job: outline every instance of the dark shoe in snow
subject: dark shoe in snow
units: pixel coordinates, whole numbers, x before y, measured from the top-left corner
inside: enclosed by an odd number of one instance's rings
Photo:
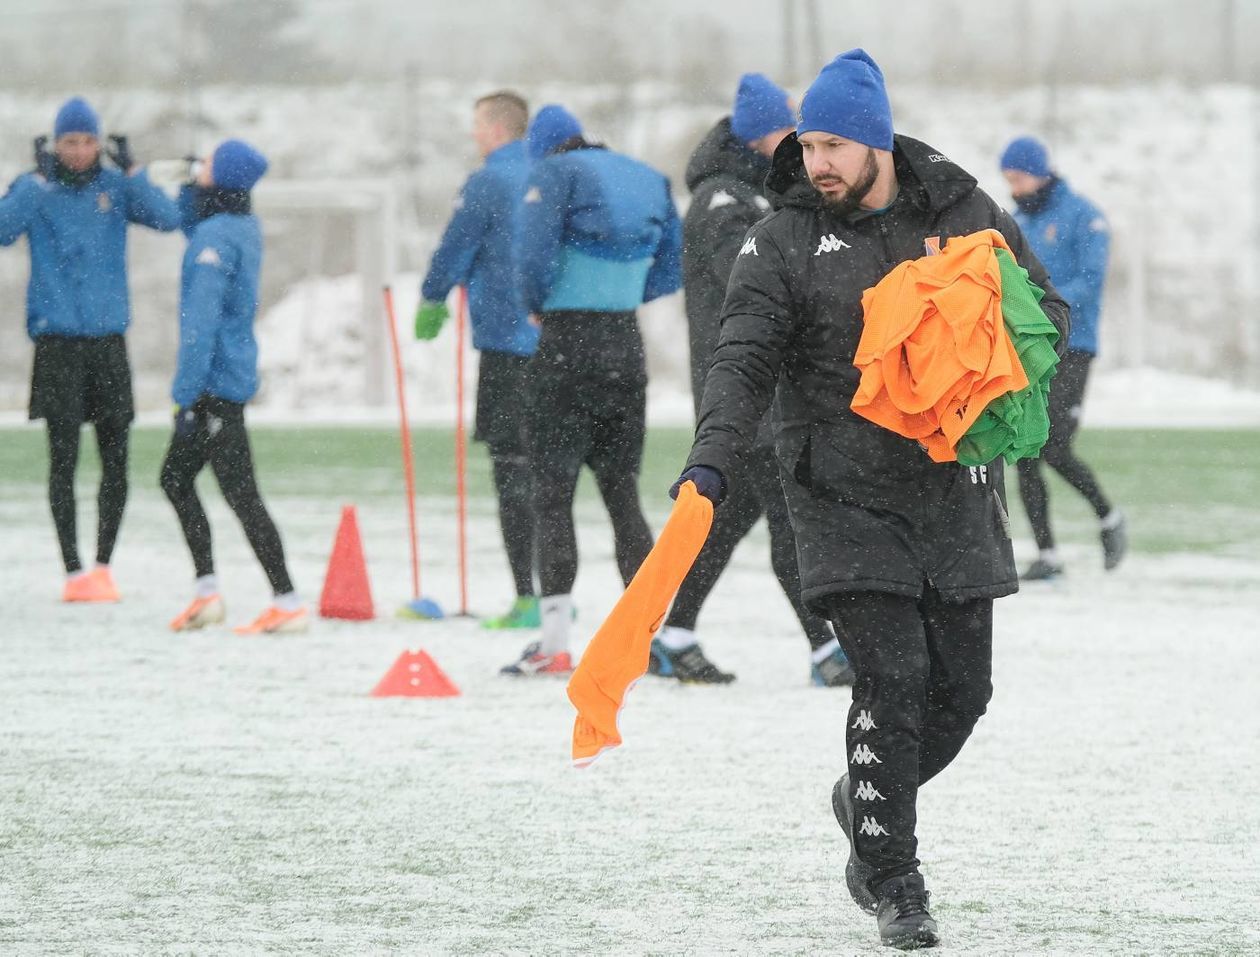
[[[1109,571],[1115,569],[1121,562],[1128,550],[1127,525],[1125,517],[1121,515],[1113,527],[1104,527],[1100,534],[1104,555],[1104,568]]]
[[[849,843],[850,851],[845,870],[846,885],[853,900],[861,909],[871,914],[876,914],[878,901],[875,895],[869,888],[867,883],[875,869],[859,860],[853,841],[853,829],[855,818],[849,787],[849,779],[847,774],[839,779],[833,788],[832,801],[833,812]]]
[[[707,659],[698,643],[679,650],[671,650],[658,640],[654,639],[651,646],[649,665],[649,672],[664,677],[673,677],[684,683],[717,684],[727,684],[735,681],[735,675],[723,672]]]
[[[884,880],[878,888],[877,922],[882,944],[900,949],[907,950],[935,947],[939,942],[937,924],[928,911],[929,892],[925,889],[923,875],[912,873]]]
[[[1061,563],[1051,562],[1039,558],[1034,560],[1020,577],[1021,581],[1054,581],[1062,577],[1064,569]]]

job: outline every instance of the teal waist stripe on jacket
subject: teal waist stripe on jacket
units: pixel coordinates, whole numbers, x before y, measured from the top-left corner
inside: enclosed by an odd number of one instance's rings
[[[652,257],[626,261],[603,259],[582,252],[572,247],[564,247],[561,252],[561,263],[556,280],[544,303],[544,311],[576,310],[609,312],[634,310],[642,303],[648,275],[653,263]]]

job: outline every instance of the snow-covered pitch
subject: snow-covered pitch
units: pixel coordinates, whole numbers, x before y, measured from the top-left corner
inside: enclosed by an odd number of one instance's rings
[[[357,501],[380,619],[364,624],[317,622],[308,636],[241,639],[225,628],[181,637],[164,630],[185,599],[191,571],[169,508],[155,488],[154,438],[144,439],[114,571],[126,600],[115,608],[59,605],[58,563],[37,464],[21,482],[0,476],[0,630],[0,953],[855,954],[880,954],[873,920],[848,901],[842,875],[847,846],[828,808],[831,785],[843,769],[846,692],[809,687],[807,650],[769,573],[763,532],[744,544],[700,620],[706,650],[739,680],[728,688],[684,687],[649,677],[637,686],[622,717],[626,745],[584,772],[568,765],[573,712],[560,681],[499,678],[529,636],[486,633],[466,619],[424,625],[391,617],[410,589],[395,458],[368,472],[345,460],[318,470],[280,468],[276,450],[287,442],[324,442],[299,430],[263,430],[261,479],[306,596],[316,598],[342,500]],[[1260,554],[1253,549],[1137,551],[1115,574],[1103,575],[1096,549],[1079,538],[1065,547],[1072,573],[1060,588],[1033,588],[997,604],[994,701],[960,759],[921,793],[920,848],[948,954],[1244,954],[1260,952],[1260,627]],[[605,518],[589,495],[580,505],[579,635],[590,635],[619,592]],[[252,618],[266,600],[264,581],[212,482],[203,479],[232,623]],[[374,700],[366,693],[405,647],[424,647],[463,690],[459,699]],[[500,612],[511,598],[491,502],[480,493],[471,508],[473,610]],[[443,495],[423,495],[421,514],[426,592],[449,607],[455,603],[453,503]],[[82,539],[93,529],[90,474],[80,483]],[[1237,499],[1255,522],[1255,475]],[[657,527],[668,502],[644,485]],[[37,431],[23,439],[38,459]]]

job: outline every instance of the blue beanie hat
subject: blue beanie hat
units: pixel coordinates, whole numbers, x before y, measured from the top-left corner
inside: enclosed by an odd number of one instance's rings
[[[1007,147],[1000,158],[1000,168],[1025,172],[1037,177],[1048,177],[1052,175],[1046,147],[1038,140],[1029,136],[1015,138]]]
[[[54,139],[70,133],[85,133],[99,137],[100,127],[98,113],[81,97],[73,97],[65,102],[57,112],[54,124]]]
[[[215,185],[223,189],[250,190],[264,174],[269,166],[265,157],[253,147],[241,140],[232,139],[224,142],[216,148],[212,156],[211,169],[211,176]]]
[[[576,118],[564,108],[558,105],[551,104],[543,107],[538,111],[529,125],[527,133],[528,154],[532,160],[539,160],[546,156],[556,148],[572,138],[582,135],[582,127]]]
[[[881,69],[864,50],[858,48],[839,55],[823,69],[804,95],[798,117],[797,134],[819,131],[850,139],[874,148],[891,151],[893,147],[893,129],[891,109]]]
[[[745,144],[759,139],[774,131],[795,126],[795,119],[788,105],[788,93],[763,74],[757,73],[747,73],[741,77],[731,117],[731,129],[736,138]]]

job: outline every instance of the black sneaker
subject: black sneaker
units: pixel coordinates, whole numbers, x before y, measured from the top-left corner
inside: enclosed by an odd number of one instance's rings
[[[1104,556],[1104,568],[1109,571],[1118,566],[1128,550],[1127,525],[1125,518],[1122,514],[1114,527],[1103,528],[1100,533]]]
[[[872,867],[862,862],[857,856],[853,841],[854,810],[849,788],[849,779],[847,774],[839,779],[833,788],[832,801],[833,812],[850,845],[849,857],[845,870],[846,883],[853,901],[862,909],[871,915],[877,912],[878,900],[874,893],[869,889],[867,882],[874,872]]]
[[[878,888],[877,921],[882,944],[904,950],[935,947],[939,942],[936,922],[928,911],[929,892],[925,889],[923,876],[917,872],[887,879]]]
[[[1061,563],[1047,561],[1041,558],[1036,558],[1019,578],[1024,581],[1053,581],[1059,579],[1063,574],[1064,569]]]
[[[715,684],[728,684],[735,680],[735,675],[721,671],[707,658],[698,643],[679,650],[668,649],[659,639],[653,639],[649,664],[649,672],[664,677],[673,677],[684,683]]]

